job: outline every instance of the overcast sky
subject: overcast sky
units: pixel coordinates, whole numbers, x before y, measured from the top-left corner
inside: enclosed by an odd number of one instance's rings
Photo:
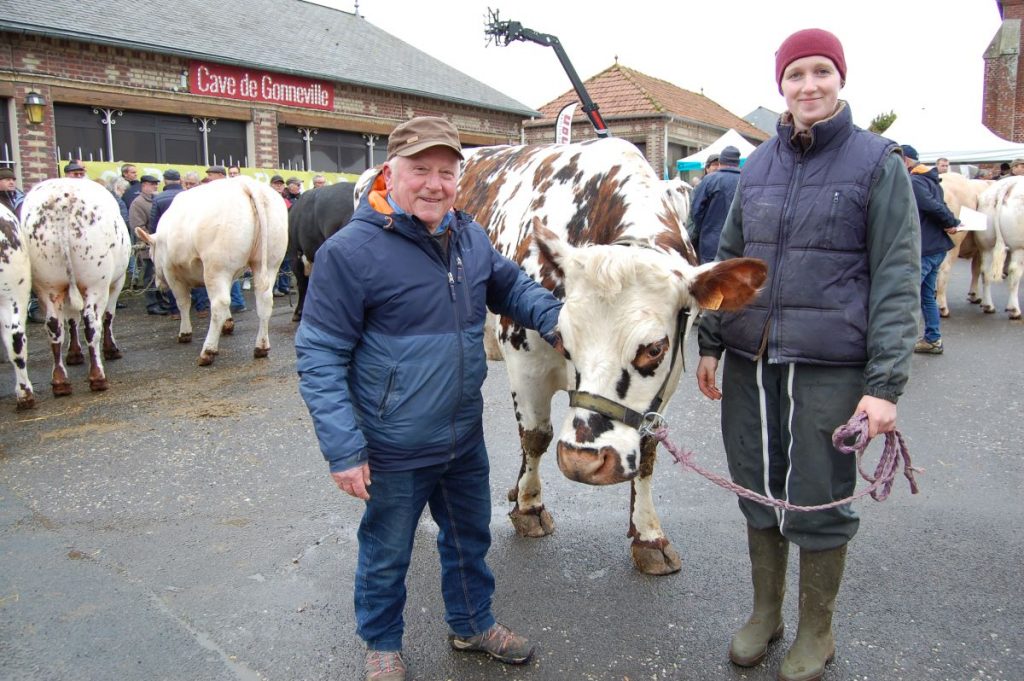
[[[801,28],[818,27],[833,31],[844,45],[848,67],[848,84],[840,96],[850,102],[856,123],[865,127],[876,114],[889,111],[980,120],[985,50],[1000,24],[996,0],[630,0],[623,2],[562,0],[358,0],[359,11],[369,22],[532,108],[540,107],[572,87],[552,48],[529,42],[485,46],[484,25],[488,6],[499,10],[502,19],[518,21],[530,29],[558,37],[583,81],[612,65],[617,56],[620,64],[709,97],[742,117],[760,105],[780,113],[785,107],[774,82],[774,52],[785,37]],[[352,13],[354,0],[311,0]]]

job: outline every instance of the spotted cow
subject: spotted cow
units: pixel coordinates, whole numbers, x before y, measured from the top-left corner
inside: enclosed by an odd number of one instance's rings
[[[18,218],[8,209],[0,204],[0,332],[7,355],[15,370],[15,390],[18,410],[31,409],[35,404],[33,389],[27,373],[27,348],[26,329],[27,311],[31,282],[30,260],[21,238]]]
[[[97,183],[76,178],[62,178],[44,181],[33,188],[26,197],[22,209],[24,241],[31,263],[33,289],[44,310],[54,363],[51,383],[54,397],[69,395],[73,391],[61,354],[66,325],[69,339],[66,365],[80,364],[84,362],[76,325],[80,314],[89,351],[90,366],[89,381],[91,391],[103,391],[109,387],[101,359],[113,360],[122,357],[112,332],[117,300],[123,285],[131,250],[129,233],[112,194]]]
[[[511,385],[522,450],[521,472],[509,495],[512,522],[519,535],[537,537],[552,533],[555,525],[543,502],[539,463],[554,435],[549,413],[552,397],[558,390],[569,390],[571,407],[556,441],[559,468],[569,479],[597,486],[630,481],[632,490],[629,526],[634,564],[646,574],[667,574],[680,570],[680,558],[663,532],[653,504],[651,484],[657,441],[637,428],[643,414],[661,409],[674,392],[682,366],[682,341],[699,307],[735,309],[750,301],[766,277],[766,266],[758,260],[740,259],[698,266],[685,232],[678,189],[659,180],[636,147],[618,138],[565,145],[478,148],[467,152],[456,205],[474,215],[488,231],[494,246],[565,302],[559,320],[562,355],[535,334],[502,317],[496,327]]]
[[[178,342],[189,343],[192,339],[190,288],[206,285],[210,300],[210,325],[198,362],[201,367],[211,365],[219,351],[219,341],[222,334],[231,335],[235,326],[230,310],[230,286],[247,266],[251,269],[259,324],[253,357],[263,358],[269,355],[269,321],[273,308],[272,285],[286,252],[288,225],[287,209],[279,194],[266,185],[244,176],[209,183],[178,194],[161,218],[155,235],[137,227],[136,235],[149,245],[157,286],[172,289],[181,312]]]

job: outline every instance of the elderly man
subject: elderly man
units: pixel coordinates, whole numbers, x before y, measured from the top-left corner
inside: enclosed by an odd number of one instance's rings
[[[450,645],[458,651],[482,651],[505,663],[527,663],[534,646],[496,621],[490,607],[495,583],[485,559],[490,543],[490,494],[487,453],[483,438],[481,386],[487,370],[481,337],[487,307],[541,333],[552,344],[561,303],[493,248],[484,230],[466,214],[453,211],[462,155],[457,131],[445,118],[417,117],[397,126],[389,137],[387,162],[351,221],[319,249],[295,343],[300,386],[334,482],[344,493],[364,501],[354,588],[357,632],[366,643],[365,678],[374,681],[400,681],[407,677],[402,651],[405,581],[419,519],[426,505],[437,525],[443,598]]]
[[[1011,162],[1010,167],[1010,174],[1013,176],[1020,176],[1024,175],[1024,158],[1016,158]]]
[[[11,212],[20,217],[20,211],[21,205],[24,199],[24,193],[16,187],[15,173],[10,167],[2,167],[0,170],[0,203],[8,208]]]
[[[321,174],[317,174],[312,177],[312,184],[314,189],[317,189],[326,185],[327,181],[325,176]]]
[[[206,171],[206,179],[209,181],[213,181],[227,178],[227,170],[222,166],[217,165],[208,167]]]
[[[700,264],[704,264],[715,260],[722,230],[739,182],[740,172],[740,151],[732,145],[725,147],[719,156],[719,169],[700,183],[694,192],[687,227],[688,235],[698,255]]]
[[[70,178],[86,178],[86,169],[77,161],[73,160],[64,166],[64,176]]]
[[[140,185],[140,192],[129,208],[129,230],[131,234],[135,233],[136,228],[140,227],[148,232],[153,233],[155,229],[152,223],[153,200],[160,180],[153,175],[142,175]],[[155,285],[154,276],[154,267],[148,249],[142,251],[144,292],[147,314],[165,316],[170,314],[172,310],[171,305]]]
[[[199,186],[201,183],[199,175],[196,171],[187,171],[182,177],[182,186],[185,191]]]

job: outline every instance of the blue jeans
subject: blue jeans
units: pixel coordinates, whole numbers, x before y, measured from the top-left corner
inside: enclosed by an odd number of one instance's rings
[[[358,634],[372,650],[401,651],[404,626],[403,611],[406,599],[405,579],[409,567],[417,525],[425,505],[429,505],[431,515],[439,529],[437,541],[441,565],[442,594],[449,628],[458,636],[471,636],[488,630],[495,621],[490,609],[495,580],[485,560],[491,539],[489,525],[491,511],[488,458],[482,438],[479,444],[447,463],[408,471],[384,472],[371,470],[370,494],[358,532],[359,551],[355,578],[354,601]]]
[[[233,280],[230,290],[230,306],[233,312],[243,309],[245,306],[245,300],[242,291],[240,280]]]
[[[211,309],[207,290],[205,286],[192,288],[190,294],[193,307],[197,312]]]
[[[925,341],[933,343],[940,339],[940,316],[936,298],[936,284],[940,266],[944,260],[946,252],[921,257],[921,307],[924,326],[924,332],[923,337]]]
[[[274,288],[279,291],[287,294],[291,288],[291,266],[289,260],[285,259],[280,266],[276,281]]]

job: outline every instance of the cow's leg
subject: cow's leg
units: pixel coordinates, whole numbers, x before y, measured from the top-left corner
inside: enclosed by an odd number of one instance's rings
[[[641,443],[641,458],[638,476],[631,481],[630,523],[628,536],[633,538],[631,550],[634,563],[637,569],[645,574],[660,575],[675,573],[681,569],[681,559],[663,532],[654,506],[652,492],[652,479],[657,451],[657,442],[653,437],[643,437]]]
[[[298,293],[298,300],[291,321],[300,322],[309,281],[309,274],[305,258],[301,253],[297,253],[292,262],[292,270],[296,278]],[[309,263],[309,267],[311,271],[312,263]]]
[[[90,290],[85,297],[82,315],[83,328],[88,346],[90,363],[89,377],[90,389],[94,391],[104,391],[109,389],[102,362],[103,321],[101,315],[101,310],[105,312],[107,301],[107,294],[105,290],[95,293]]]
[[[25,320],[27,316],[27,306],[16,306],[0,305],[0,331],[7,356],[14,367],[16,383],[15,388],[17,403],[17,411],[31,409],[36,405],[32,386],[27,371],[27,340],[25,330]]]
[[[1013,320],[1021,319],[1021,312],[1019,302],[1019,287],[1022,276],[1024,273],[1024,250],[1020,249],[1015,249],[1010,252],[1008,275],[1008,300],[1006,309],[1009,313],[1009,318]]]
[[[116,308],[119,295],[125,280],[125,274],[122,274],[114,283],[109,290],[108,300],[106,308],[103,314],[103,357],[107,360],[114,360],[122,358],[122,353],[117,344],[112,331],[112,326],[113,320],[116,315]]]
[[[198,362],[199,366],[207,366],[211,365],[219,351],[219,342],[224,326],[230,322],[233,328],[230,309],[230,289],[232,282],[230,275],[223,273],[215,277],[211,275],[204,278],[210,303],[210,324]]]
[[[190,343],[192,340],[191,307],[192,303],[191,298],[191,288],[183,282],[176,280],[168,280],[168,286],[173,294],[180,314],[179,327],[179,333],[177,337],[177,343]]]
[[[938,306],[940,317],[945,318],[949,318],[949,310],[947,298],[947,288],[951,270],[959,252],[959,242],[947,254],[939,269],[936,286],[936,299]]]
[[[992,301],[991,288],[991,270],[993,262],[993,249],[987,249],[982,252],[981,257],[981,273],[982,291],[981,306],[984,313],[989,314],[996,312]]]
[[[981,253],[975,252],[971,259],[971,277],[969,291],[967,297],[968,302],[972,304],[978,304],[982,301],[977,292],[979,288],[981,277]]]
[[[69,381],[61,352],[63,343],[64,323],[64,301],[62,293],[55,300],[49,295],[40,295],[37,291],[38,301],[45,306],[46,328],[50,339],[53,364],[51,383],[52,391],[55,398],[72,394],[72,387]]]
[[[526,341],[517,348],[510,344],[503,347],[518,424],[521,447],[521,466],[516,485],[509,491],[508,499],[516,503],[509,516],[518,534],[525,537],[542,537],[554,532],[554,521],[543,504],[542,485],[539,468],[540,461],[553,437],[550,410],[551,399],[557,390],[565,387],[564,360],[557,356],[556,364],[550,364],[554,352],[535,333],[531,332],[526,337]]]
[[[258,319],[258,327],[253,356],[257,358],[267,358],[270,349],[269,332],[269,323],[273,310],[273,296],[271,288],[273,281],[269,276],[263,276],[254,269],[254,295]],[[266,278],[266,286],[261,285]]]
[[[66,355],[65,363],[69,366],[76,366],[84,363],[84,357],[80,342],[78,326],[78,318],[75,316],[66,319],[67,330],[67,334],[69,338],[69,346]]]

